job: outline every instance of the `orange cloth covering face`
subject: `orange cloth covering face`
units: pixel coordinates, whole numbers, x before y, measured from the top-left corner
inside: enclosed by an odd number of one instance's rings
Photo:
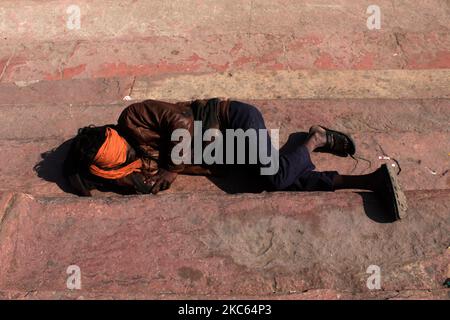
[[[98,151],[90,168],[90,172],[95,175],[107,179],[118,179],[126,176],[134,172],[141,172],[140,168],[142,167],[142,161],[139,159],[123,167],[120,167],[116,169],[112,169],[125,163],[127,158],[127,144],[124,138],[119,135],[116,130],[108,127],[106,130],[106,139],[105,141]]]

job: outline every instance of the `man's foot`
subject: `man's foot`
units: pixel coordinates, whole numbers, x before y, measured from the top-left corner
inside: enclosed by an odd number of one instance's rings
[[[319,126],[314,126],[310,128],[308,137],[306,143],[305,141],[305,145],[308,149],[310,153],[315,151],[317,149],[325,146],[327,142],[326,133],[325,129]]]
[[[394,215],[396,219],[402,219],[406,217],[407,213],[407,203],[406,198],[397,180],[397,175],[392,168],[384,164],[373,173],[373,191],[377,193],[380,198],[385,206],[391,210]]]
[[[310,136],[319,136],[321,140],[322,144],[317,146],[313,151],[318,152],[330,153],[334,155],[342,157],[346,157],[349,155],[354,156],[356,149],[355,144],[351,137],[343,133],[320,126],[314,126],[310,128]]]

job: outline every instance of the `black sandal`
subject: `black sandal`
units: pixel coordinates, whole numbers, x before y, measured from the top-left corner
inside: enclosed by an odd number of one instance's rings
[[[385,187],[378,192],[384,202],[387,204],[390,210],[391,208],[396,219],[402,219],[406,217],[407,213],[407,203],[405,195],[401,189],[397,179],[397,175],[391,167],[387,165],[383,163],[379,169],[383,176],[383,186]]]
[[[334,155],[342,157],[352,156],[356,153],[356,148],[355,144],[353,140],[350,136],[343,133],[320,126],[322,128],[326,131],[326,138],[327,142],[326,142],[325,146],[315,149],[314,152],[330,153]]]

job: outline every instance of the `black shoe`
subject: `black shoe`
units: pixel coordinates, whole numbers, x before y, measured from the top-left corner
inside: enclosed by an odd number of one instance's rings
[[[334,155],[342,157],[352,156],[356,153],[356,148],[355,144],[353,140],[350,136],[343,133],[320,126],[320,127],[324,129],[326,133],[326,142],[325,146],[321,147],[315,149],[314,152],[330,153]],[[310,131],[311,134],[311,128]]]

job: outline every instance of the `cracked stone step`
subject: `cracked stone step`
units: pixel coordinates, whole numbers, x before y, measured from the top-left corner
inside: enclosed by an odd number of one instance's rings
[[[4,70],[1,82],[13,82],[31,80],[52,80],[106,78],[132,76],[158,76],[166,74],[201,73],[252,71],[273,71],[288,70],[292,71],[308,69],[326,70],[425,69],[450,68],[450,32],[415,33],[407,32],[401,35],[385,32],[368,35],[364,32],[349,34],[334,31],[303,36],[255,34],[224,34],[195,38],[159,36],[124,40],[115,39],[98,41],[75,40],[54,42],[26,42],[18,48],[12,43],[5,43],[0,49],[0,70]]]
[[[115,38],[120,39],[131,39],[136,37],[171,36],[194,37],[225,34],[250,34],[259,33],[266,34],[305,35],[313,33],[322,33],[326,30],[351,34],[357,32],[365,32],[369,35],[384,32],[392,32],[401,33],[406,30],[413,32],[440,31],[444,32],[449,30],[448,22],[450,18],[448,1],[442,0],[433,0],[415,2],[413,6],[408,3],[396,3],[394,7],[391,0],[381,0],[377,2],[382,14],[382,29],[369,32],[366,21],[369,16],[366,12],[369,5],[365,0],[342,0],[332,5],[302,0],[279,0],[254,3],[250,0],[232,0],[222,3],[211,0],[200,2],[194,0],[167,2],[163,0],[148,1],[108,0],[98,3],[93,3],[88,0],[77,0],[76,5],[80,8],[81,22],[80,28],[69,28],[67,22],[74,13],[66,12],[73,3],[56,3],[52,1],[25,1],[3,0],[2,5],[2,23],[0,29],[5,38],[25,41],[96,40]],[[272,19],[275,15],[280,19]]]
[[[57,106],[63,104],[80,104],[87,103],[91,104],[100,103],[106,104],[115,103],[122,100],[124,96],[129,95],[134,79],[133,77],[122,77],[124,78],[98,79],[87,79],[59,81],[37,81],[33,80],[23,81],[18,81],[14,83],[0,83],[0,108],[24,105],[39,105],[44,104]]]
[[[302,292],[291,292],[286,294],[274,293],[266,295],[216,295],[212,294],[208,295],[193,295],[166,293],[162,294],[137,294],[132,292],[119,294],[115,293],[101,292],[83,292],[81,295],[77,290],[73,291],[66,290],[52,291],[18,291],[14,290],[0,291],[0,298],[5,299],[42,299],[46,300],[75,299],[88,299],[92,300],[99,299],[130,299],[135,300],[144,299],[163,300],[161,299],[180,300],[225,300],[229,299],[244,300],[332,300],[371,299],[390,300],[411,299],[420,300],[424,299],[431,300],[448,300],[448,288],[432,290],[425,289],[419,290],[405,290],[401,292],[395,291],[377,290],[367,293],[353,293],[344,291],[328,289],[313,289]]]
[[[307,131],[312,124],[319,124],[351,133],[358,133],[371,132],[396,134],[400,132],[428,133],[435,132],[449,132],[450,114],[450,99],[401,100],[381,99],[350,99],[328,100],[243,100],[256,106],[264,113],[267,128],[280,129],[281,140],[286,140],[288,134],[302,130]],[[132,103],[132,101],[121,101],[120,103],[87,105],[81,104],[61,104],[57,105],[49,104],[11,106],[3,108],[0,120],[0,137],[5,140],[37,140],[43,138],[69,138],[76,134],[78,128],[91,124],[100,125],[117,122],[118,117],[124,108]],[[18,127],[18,123],[26,124]]]
[[[220,97],[249,100],[306,99],[450,99],[450,69],[436,69],[434,70],[326,70],[316,71],[312,70],[294,71],[218,73],[177,75],[169,74],[157,77],[133,77],[64,80],[54,81],[30,81],[0,84],[0,107],[47,104],[46,105],[119,103],[126,95],[135,100],[151,99],[170,100],[189,100],[197,98]]]
[[[309,1],[283,0],[258,2],[234,0],[223,3],[212,1],[179,1],[169,4],[164,1],[110,1],[94,4],[86,0],[77,1],[82,23],[78,29],[67,28],[68,19],[76,11],[67,12],[73,4],[65,3],[24,1],[20,3],[8,0],[2,2],[0,30],[3,36],[0,51],[0,79],[4,82],[128,76],[152,76],[170,73],[192,73],[278,70],[327,69],[430,69],[450,67],[450,43],[448,2],[441,0],[431,0],[410,5],[406,3],[396,3],[395,7],[390,0],[377,1],[382,13],[382,26],[380,30],[367,30],[368,4],[364,1],[345,0],[333,5],[316,4]],[[152,17],[148,19],[148,11]]]
[[[246,99],[372,99],[380,98],[393,99],[425,99],[446,98],[450,97],[450,90],[448,84],[450,80],[450,69],[435,69],[431,70],[317,70],[262,72],[242,72],[193,75],[167,75],[158,79],[152,78],[136,78],[133,89],[133,98],[138,99],[150,98],[157,99],[173,99],[178,100],[216,96]]]
[[[448,276],[450,220],[449,134],[450,64],[449,2],[445,0],[428,0],[412,4],[378,0],[382,13],[382,30],[367,30],[367,1],[342,0],[332,5],[301,0],[250,1],[145,1],[107,0],[101,3],[77,0],[81,13],[81,29],[69,30],[66,26],[69,3],[50,0],[3,1],[0,10],[0,109],[0,151],[5,155],[0,162],[0,298],[128,298],[132,299],[227,298],[340,299],[348,298],[405,299],[449,299],[448,290],[441,285]],[[351,192],[319,193],[224,194],[239,191],[222,182],[204,177],[179,177],[172,189],[157,196],[121,196],[97,192],[93,198],[79,198],[68,193],[57,170],[64,151],[62,147],[37,173],[32,169],[41,159],[41,154],[59,145],[82,125],[113,123],[124,106],[123,96],[141,99],[183,100],[219,96],[247,100],[261,106],[269,127],[281,128],[281,142],[286,140],[288,132],[306,129],[315,122],[354,134],[361,155],[378,167],[385,155],[397,159],[402,167],[400,179],[409,201],[409,217],[397,223],[386,223],[385,213],[372,194]],[[342,173],[364,173],[370,170],[362,160],[354,170],[354,161],[323,155],[313,155],[319,170],[339,169]],[[82,270],[82,291],[67,290],[67,266],[77,264]],[[382,273],[382,290],[367,290],[367,266],[379,265]]]
[[[0,230],[0,295],[22,297],[107,297],[111,298],[190,297],[258,296],[271,298],[274,293],[286,297],[290,294],[312,290],[311,297],[328,297],[391,298],[419,295],[423,298],[446,298],[442,286],[450,259],[448,248],[450,229],[450,190],[444,190],[406,192],[409,202],[409,214],[407,219],[393,223],[381,223],[386,218],[378,203],[370,194],[344,193],[275,193],[260,195],[230,195],[223,197],[199,193],[176,195],[113,197],[102,199],[91,198],[37,197],[21,193],[4,193],[0,198],[3,209]],[[379,265],[382,275],[382,291],[374,292],[366,288],[367,268],[371,265]],[[71,265],[78,265],[81,271],[82,289],[76,292],[66,289],[67,269]]]
[[[113,38],[126,39],[133,37],[144,37],[160,35],[189,37],[201,35],[206,36],[219,34],[242,33],[264,33],[302,35],[322,32],[326,30],[336,30],[348,34],[355,32],[369,31],[366,23],[369,16],[366,12],[368,5],[366,1],[342,0],[333,5],[324,5],[315,1],[276,0],[253,3],[249,0],[231,0],[225,3],[218,3],[210,0],[200,3],[193,1],[178,1],[169,4],[162,0],[148,1],[138,0],[131,3],[126,0],[108,0],[101,3],[92,3],[87,0],[76,1],[82,18],[81,28],[71,30],[66,24],[68,16],[67,9],[73,3],[56,3],[52,1],[25,1],[18,3],[13,0],[3,0],[2,5],[2,14],[4,22],[0,28],[5,37],[9,39],[44,41],[49,40],[74,39],[87,39],[96,40]],[[407,3],[396,3],[394,7],[390,0],[379,0],[377,4],[382,12],[382,28],[372,33],[390,31],[400,33],[406,30],[414,32],[435,31],[448,31],[448,21],[450,17],[448,1],[442,0],[429,0],[411,6]],[[149,12],[153,13],[149,20]],[[273,19],[274,15],[280,19]]]
[[[383,163],[396,164],[396,159],[402,169],[399,178],[401,184],[405,190],[450,189],[450,180],[448,164],[448,154],[450,147],[447,132],[413,133],[415,132],[379,133],[366,132],[353,134],[358,150],[357,155],[368,160],[371,164],[363,160],[356,161],[352,159],[335,157],[325,154],[313,154],[312,159],[318,170],[336,170],[343,174],[362,174],[367,173],[377,168]],[[67,151],[68,144],[62,139],[55,138],[37,141],[23,140],[0,140],[0,149],[7,157],[0,158],[0,190],[12,190],[42,195],[49,194],[60,194],[68,190],[64,180],[61,176],[59,169]],[[233,192],[250,190],[248,185],[243,185],[238,188],[233,180],[215,179],[211,181],[205,177],[180,176],[173,185],[171,192],[190,192],[206,190]],[[383,157],[390,157],[386,161]],[[294,139],[292,143],[299,141]]]

